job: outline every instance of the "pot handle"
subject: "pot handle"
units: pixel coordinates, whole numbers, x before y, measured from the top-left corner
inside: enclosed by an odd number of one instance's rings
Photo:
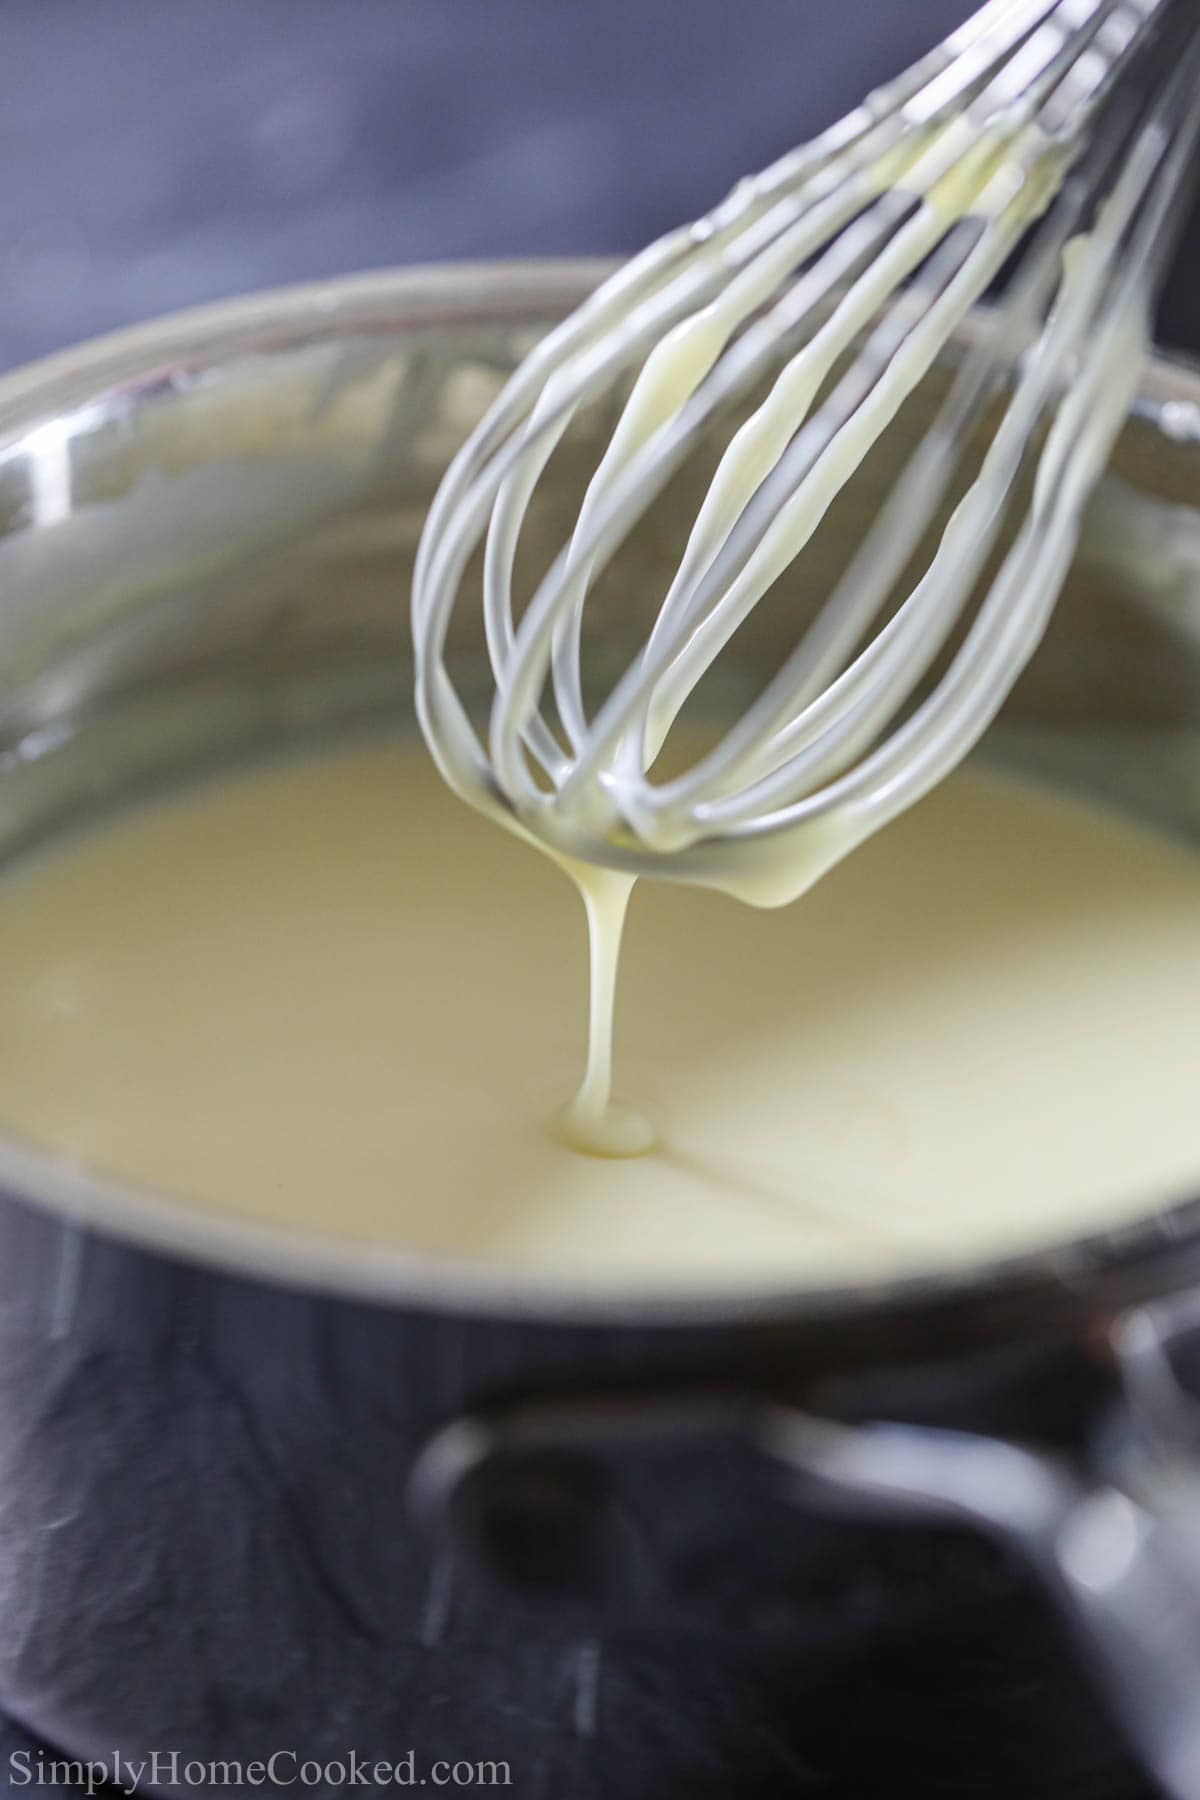
[[[501,1402],[450,1421],[428,1440],[413,1469],[409,1502],[428,1528],[446,1534],[462,1497],[509,1459],[569,1452],[719,1429],[747,1439],[795,1483],[798,1493],[850,1510],[965,1522],[1015,1547],[1074,1631],[1083,1652],[1145,1765],[1171,1800],[1200,1800],[1200,1404],[1179,1381],[1172,1359],[1190,1337],[1200,1342],[1200,1292],[1120,1315],[1107,1331],[1117,1380],[1115,1397],[1083,1460],[980,1434],[897,1422],[843,1423],[733,1385],[596,1391],[553,1399],[542,1395]],[[576,1490],[581,1507],[591,1504],[586,1490]]]
[[[1068,1621],[1142,1760],[1171,1800],[1200,1800],[1200,1405],[1183,1387],[1172,1364],[1172,1351],[1200,1328],[1200,1295],[1124,1314],[1109,1335],[1120,1383],[1118,1397],[1085,1467],[1010,1442],[964,1432],[893,1423],[837,1424],[784,1407],[767,1408],[755,1421],[755,1437],[763,1450],[811,1491],[814,1485],[839,1504],[970,1523],[1017,1549]]]

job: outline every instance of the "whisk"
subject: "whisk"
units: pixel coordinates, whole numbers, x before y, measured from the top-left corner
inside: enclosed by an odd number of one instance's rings
[[[816,140],[741,184],[704,219],[667,235],[623,267],[529,355],[451,465],[432,506],[418,555],[412,601],[419,720],[443,776],[465,797],[566,856],[620,870],[717,881],[760,901],[785,899],[939,781],[981,737],[1043,635],[1075,548],[1082,511],[1133,399],[1152,298],[1175,234],[1200,125],[1200,18],[1175,0],[992,0],[938,48]],[[850,562],[751,704],[685,767],[662,779],[653,768],[686,701],[751,612],[796,559],[835,499],[971,310],[1008,268],[1004,292]],[[585,702],[581,627],[599,575],[709,426],[773,375],[772,386],[730,437],[642,647],[604,694]],[[518,538],[539,480],[579,408],[633,381],[588,485],[572,534],[518,617],[513,590]],[[486,735],[478,733],[447,665],[447,633],[469,561],[483,541],[483,622],[494,689]],[[981,462],[911,591],[892,604],[897,584],[946,504],[973,432],[1002,398]]]

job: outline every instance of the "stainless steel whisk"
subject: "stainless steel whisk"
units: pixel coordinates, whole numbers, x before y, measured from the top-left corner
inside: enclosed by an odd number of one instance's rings
[[[1150,303],[1167,255],[1200,128],[1200,25],[1174,0],[992,0],[944,44],[816,140],[745,183],[698,223],[670,233],[622,268],[529,355],[451,465],[430,511],[418,558],[412,599],[418,713],[432,753],[452,787],[563,853],[624,870],[737,883],[735,850],[804,827],[811,851],[788,867],[782,899],[929,789],[967,753],[994,716],[1042,636],[1074,551],[1080,516],[1134,395]],[[837,494],[1018,247],[1017,271],[857,553],[760,695],[712,747],[670,779],[655,779],[653,764],[685,701],[744,620],[800,552]],[[581,622],[596,578],[716,415],[777,370],[771,390],[730,439],[642,649],[589,713],[581,668]],[[540,476],[579,407],[630,378],[633,386],[590,482],[572,535],[518,618],[512,592],[517,539]],[[494,692],[485,742],[446,668],[447,631],[469,559],[484,538],[483,611]],[[981,462],[913,590],[889,607],[900,576],[945,502],[971,434],[1000,391],[1005,401]],[[941,678],[914,701],[974,596],[1008,522],[1010,539]],[[1031,497],[1012,521],[1019,477],[1034,458]]]

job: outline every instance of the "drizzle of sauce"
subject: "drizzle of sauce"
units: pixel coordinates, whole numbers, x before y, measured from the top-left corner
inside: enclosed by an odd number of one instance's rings
[[[589,1023],[587,1060],[583,1082],[559,1121],[563,1138],[572,1148],[591,1155],[620,1158],[644,1154],[655,1146],[658,1134],[648,1118],[612,1098],[613,1031],[617,974],[625,918],[636,878],[598,867],[568,866],[584,902],[589,934]]]
[[[650,645],[687,590],[712,565],[746,504],[794,438],[835,365],[888,300],[898,281],[919,265],[955,220],[972,217],[989,223],[979,249],[909,330],[870,392],[845,421],[776,514],[745,566],[722,596],[721,608],[698,619],[654,685],[645,722],[625,732],[610,779],[610,792],[619,792],[622,766],[640,771],[658,754],[692,689],[740,623],[806,546],[831,504],[938,358],[950,330],[986,288],[1023,230],[1044,211],[1057,189],[1059,167],[1035,127],[1027,127],[1014,143],[995,131],[974,135],[957,118],[866,174],[873,192],[897,181],[921,198],[914,214],[852,285],[828,318],[785,364],[767,397],[734,435],[720,461],[650,638]],[[776,288],[792,250],[787,233],[703,309],[674,328],[648,357],[585,496],[577,532],[582,531],[629,459],[693,395],[742,323]],[[713,838],[704,882],[757,906],[774,907],[793,901],[860,842],[933,785],[942,770],[913,781],[892,780],[910,791],[887,806],[845,804],[816,813],[791,828],[755,837]],[[635,1154],[656,1141],[649,1123],[614,1106],[611,1093],[612,1014],[622,926],[633,880],[570,866],[584,899],[591,944],[592,993],[588,1067],[568,1117],[568,1139],[576,1148],[601,1154]],[[1147,325],[1141,300],[1135,292],[1105,335],[1103,351],[1108,375],[1104,404],[1087,423],[1079,464],[1101,471],[1117,426],[1133,400]],[[1056,308],[1068,307],[1089,274],[1089,238],[1081,235],[1066,245]],[[666,857],[690,838],[669,811],[637,820],[643,842]],[[1047,452],[1076,429],[1069,404],[1051,426]],[[943,553],[960,518],[955,513],[947,530]]]
[[[635,727],[620,747],[613,788],[619,788],[621,759],[642,769],[657,755],[697,680],[754,605],[803,550],[831,504],[937,359],[951,329],[986,288],[1020,236],[1052,199],[1059,178],[1055,155],[1033,125],[1014,136],[955,118],[887,153],[859,177],[862,201],[899,184],[919,201],[911,217],[853,283],[830,316],[786,362],[765,399],[733,436],[716,469],[654,631],[713,562],[747,503],[791,443],[836,364],[955,221],[971,216],[989,224],[983,248],[909,330],[869,395],[851,414],[777,515],[723,602],[720,620],[711,614],[697,624],[655,685],[645,732]],[[757,257],[707,305],[675,326],[648,355],[585,495],[567,561],[580,594],[588,572],[576,549],[596,510],[639,449],[686,404],[752,313],[777,293],[796,260],[795,228]],[[550,851],[578,886],[588,919],[591,989],[588,1060],[583,1081],[559,1128],[572,1148],[600,1156],[632,1156],[651,1150],[659,1136],[651,1121],[615,1102],[612,1093],[613,1014],[622,930],[634,877],[576,862]],[[713,841],[705,883],[757,906],[776,907],[796,899],[874,829],[874,822],[843,812],[816,816],[795,829],[768,836]],[[645,843],[670,858],[677,825],[668,817],[639,821]],[[539,839],[492,803],[469,798],[533,843]],[[1081,252],[1077,243],[1065,263],[1064,288],[1077,278]],[[558,398],[553,379],[535,410],[535,418]],[[608,823],[620,824],[616,803]]]

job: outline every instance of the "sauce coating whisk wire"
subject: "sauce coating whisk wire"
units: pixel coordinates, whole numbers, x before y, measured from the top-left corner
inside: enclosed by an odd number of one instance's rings
[[[1043,635],[1074,551],[1082,511],[1133,399],[1153,295],[1167,259],[1200,132],[1200,25],[1177,0],[992,0],[946,42],[824,134],[738,187],[704,219],[665,236],[619,270],[531,353],[454,460],[429,511],[411,596],[419,720],[443,775],[463,796],[566,856],[625,871],[713,882],[767,903],[788,898],[931,787],[969,751],[995,715]],[[985,319],[932,428],[916,446],[845,571],[757,697],[713,745],[666,779],[653,766],[683,706],[749,615],[804,549],[832,504],[973,308],[1008,268],[1002,301]],[[582,623],[602,570],[705,433],[770,377],[771,388],[730,435],[642,648],[589,710],[582,667]],[[518,540],[540,478],[580,407],[629,388],[571,534],[518,617],[513,590]],[[477,730],[446,665],[447,634],[469,561],[482,543],[485,638],[494,688],[486,731]],[[950,494],[973,431],[1000,394],[1004,399],[975,476],[953,506],[919,580],[893,605],[897,584]],[[962,637],[927,692],[922,690],[959,629]]]

